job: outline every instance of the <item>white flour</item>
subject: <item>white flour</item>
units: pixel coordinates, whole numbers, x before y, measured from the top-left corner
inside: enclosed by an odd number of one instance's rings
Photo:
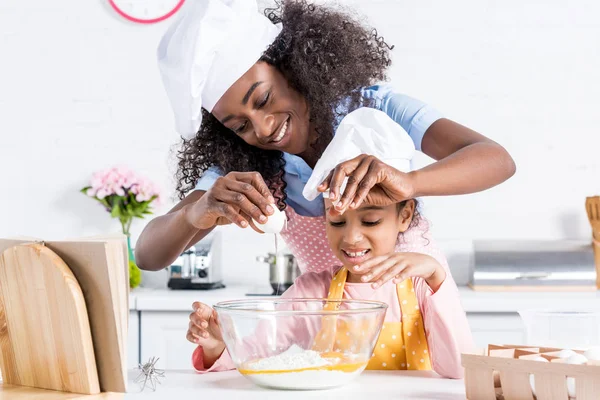
[[[259,371],[264,370],[294,370],[308,368],[319,367],[332,364],[327,360],[322,358],[318,352],[310,350],[305,350],[294,344],[286,351],[276,356],[261,359],[248,365],[246,369]]]
[[[251,374],[244,375],[256,384],[261,386],[280,389],[297,390],[325,389],[344,385],[356,377],[363,371],[364,367],[351,372],[347,372],[332,370],[301,370],[307,368],[315,368],[333,364],[333,362],[324,358],[317,352],[310,350],[305,350],[296,345],[292,345],[289,349],[279,355],[258,360],[247,365],[243,369],[258,371],[290,371],[286,372]]]
[[[363,368],[352,372],[322,370],[312,370],[296,372],[269,374],[258,374],[244,375],[257,385],[269,388],[289,390],[304,390],[327,389],[345,385],[351,381],[361,373]]]

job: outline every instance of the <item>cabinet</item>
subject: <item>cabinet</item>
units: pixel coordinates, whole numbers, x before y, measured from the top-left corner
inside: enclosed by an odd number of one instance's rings
[[[189,320],[189,311],[182,312],[156,311],[142,311],[140,314],[140,355],[142,361],[146,361],[152,357],[160,358],[156,364],[157,368],[173,370],[174,369],[192,369],[191,357],[196,345],[187,341],[186,336]]]
[[[128,338],[127,341],[127,369],[133,369],[137,368],[140,361],[139,354],[140,337],[139,320],[139,312],[132,309],[129,313]]]
[[[518,313],[486,313],[472,312],[467,314],[467,318],[474,338],[475,343],[478,348],[486,348],[488,344],[525,344],[525,329]]]

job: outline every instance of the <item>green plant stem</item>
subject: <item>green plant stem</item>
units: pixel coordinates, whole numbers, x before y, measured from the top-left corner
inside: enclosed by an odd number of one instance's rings
[[[132,222],[133,219],[132,218],[128,218],[126,219],[120,219],[121,224],[122,228],[122,233],[128,236],[130,235],[130,229]]]

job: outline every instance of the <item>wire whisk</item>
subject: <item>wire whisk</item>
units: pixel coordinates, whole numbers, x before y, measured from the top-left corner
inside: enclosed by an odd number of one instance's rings
[[[151,357],[149,361],[143,364],[138,364],[138,369],[140,370],[140,374],[135,378],[134,382],[141,385],[141,391],[143,391],[148,383],[149,383],[153,391],[155,391],[157,384],[160,384],[159,378],[164,378],[165,374],[164,370],[155,368],[155,365],[159,358]]]

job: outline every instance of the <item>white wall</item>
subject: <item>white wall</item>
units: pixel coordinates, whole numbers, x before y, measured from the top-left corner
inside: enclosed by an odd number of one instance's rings
[[[83,1],[70,0],[61,2],[4,0],[0,4],[0,135],[0,174],[2,182],[2,197],[0,201],[0,235],[32,235],[48,238],[90,234],[119,229],[100,206],[77,191],[85,185],[94,171],[118,164],[128,165],[156,180],[166,189],[172,185],[167,159],[170,146],[178,140],[173,131],[167,100],[160,82],[155,60],[155,50],[165,25],[146,26],[128,23],[115,14],[105,0]],[[134,229],[137,233],[143,224],[137,223]]]
[[[398,88],[439,108],[445,115],[498,141],[510,151],[519,166],[517,175],[500,187],[476,195],[426,199],[426,215],[434,222],[434,234],[441,239],[507,238],[534,239],[586,238],[590,233],[583,206],[586,195],[600,194],[600,167],[598,130],[600,113],[600,2],[589,0],[569,2],[555,0],[457,1],[425,0],[417,2],[386,0],[350,0],[342,2],[355,7],[395,46],[391,78]],[[172,127],[172,117],[155,64],[155,48],[168,22],[147,26],[126,22],[112,11],[105,0],[64,0],[60,2],[6,0],[0,1],[0,236],[17,235],[59,238],[119,230],[98,205],[77,192],[94,171],[117,164],[126,164],[154,179],[172,195],[174,163],[169,157],[170,147],[178,141]],[[269,249],[271,240],[227,228],[234,241],[247,244],[247,251],[241,251],[236,265],[254,265],[254,256]],[[135,239],[145,223],[138,220],[133,229]],[[158,211],[163,213],[172,206],[168,200]]]

